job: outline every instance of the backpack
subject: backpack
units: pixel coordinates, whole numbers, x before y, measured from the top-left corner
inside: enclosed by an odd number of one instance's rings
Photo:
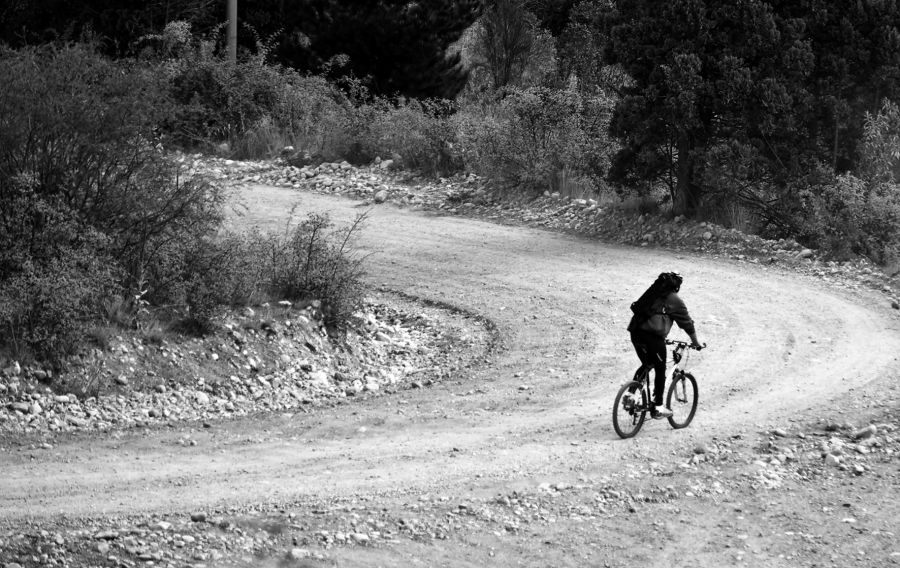
[[[654,311],[654,306],[657,300],[666,296],[671,292],[679,287],[681,283],[681,276],[675,273],[662,273],[644,293],[636,301],[631,304],[631,310],[639,320],[640,324],[648,320],[654,315],[661,313],[665,314],[665,305],[662,312]]]
[[[630,306],[631,310],[640,322],[647,321],[658,312],[654,311],[654,305],[657,301],[668,293],[668,288],[664,286],[658,279],[634,302]]]

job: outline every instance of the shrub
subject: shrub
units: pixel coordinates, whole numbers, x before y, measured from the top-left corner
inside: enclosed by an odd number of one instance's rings
[[[262,234],[256,231],[245,234],[226,233],[216,237],[207,237],[188,243],[175,245],[164,257],[174,262],[166,266],[165,278],[173,284],[166,289],[168,304],[184,307],[178,327],[183,331],[202,334],[210,331],[221,308],[287,299],[294,302],[320,301],[326,326],[335,331],[341,331],[362,301],[362,259],[352,251],[353,240],[363,221],[363,215],[347,228],[334,229],[328,215],[311,215],[301,224],[283,234]]]
[[[863,178],[873,182],[882,183],[897,183],[900,179],[900,106],[893,102],[885,100],[880,110],[873,114],[867,112],[865,121],[864,134],[861,146],[861,163],[860,174]]]
[[[179,105],[168,125],[179,143],[188,146],[194,146],[217,140],[234,141],[256,124],[276,106],[281,90],[282,76],[278,68],[264,64],[264,55],[244,59],[233,65],[225,58],[213,54],[213,42],[199,42],[194,48],[183,50],[178,58],[165,61],[161,67],[166,73],[173,98]]]
[[[482,173],[511,187],[527,192],[539,192],[552,187],[563,171],[569,181],[587,182],[597,188],[608,166],[612,148],[605,133],[612,102],[602,97],[587,98],[575,90],[558,90],[540,87],[523,90],[512,90],[497,108],[479,107],[468,110],[459,118],[462,153],[466,161]]]
[[[283,238],[272,237],[269,243],[269,262],[266,267],[265,279],[271,296],[296,301],[320,300],[326,326],[337,331],[344,329],[352,313],[358,309],[363,299],[363,259],[351,251],[354,238],[366,216],[361,214],[349,227],[335,230],[327,215],[313,214]]]
[[[247,305],[268,299],[267,286],[263,279],[266,269],[267,242],[272,238],[254,232],[247,235],[226,234],[217,238],[204,238],[192,243],[183,258],[182,272],[177,280],[183,295],[179,302],[186,307],[186,320],[190,329],[203,333],[211,329],[213,319],[223,306]]]
[[[163,41],[168,36],[160,36],[162,43],[157,55],[168,58],[157,63],[162,75],[167,77],[171,94],[178,105],[173,117],[166,123],[176,142],[186,147],[213,147],[225,141],[235,158],[267,158],[275,156],[286,146],[292,146],[303,152],[329,159],[335,159],[346,154],[348,147],[346,134],[352,118],[353,110],[346,96],[322,77],[305,77],[293,70],[266,63],[268,48],[258,43],[256,54],[245,55],[234,64],[214,52],[214,42],[194,39],[183,26],[177,28],[177,42]]]
[[[346,157],[351,147],[350,133],[355,113],[355,109],[348,98],[335,86],[321,77],[304,77],[292,72],[285,72],[285,80],[277,105],[272,112],[272,123],[285,132],[286,141],[300,152],[331,161]]]
[[[99,56],[90,46],[68,45],[2,51],[0,55],[0,81],[7,87],[0,91],[0,144],[0,301],[4,305],[0,319],[16,349],[28,349],[39,357],[56,359],[78,348],[85,327],[109,314],[110,305],[102,302],[114,297],[160,299],[172,282],[148,277],[167,273],[157,268],[179,264],[180,260],[167,258],[172,243],[193,241],[213,232],[221,221],[222,194],[203,179],[184,175],[182,169],[162,149],[158,126],[173,108],[163,83],[148,67],[131,61],[113,63]]]
[[[749,207],[753,218],[765,224],[764,229],[769,236],[790,236],[810,246],[818,248],[835,258],[845,259],[855,255],[862,255],[877,263],[896,263],[900,258],[900,186],[896,182],[898,159],[897,143],[900,120],[900,109],[887,102],[877,114],[867,116],[861,152],[861,166],[857,174],[834,175],[831,167],[815,162],[804,163],[805,176],[783,180],[763,180],[758,153],[733,141],[727,150],[717,153],[717,168],[709,168],[708,180],[718,182],[720,208],[729,203],[737,203]]]
[[[105,236],[82,224],[72,210],[58,200],[47,199],[37,194],[29,180],[0,178],[0,301],[0,349],[11,352],[19,359],[32,357],[57,363],[77,348],[87,330],[98,317],[101,299],[114,292],[117,273],[106,253],[107,243]]]
[[[399,156],[399,166],[433,176],[447,176],[462,170],[464,165],[456,149],[456,127],[449,115],[453,103],[438,100],[420,101],[412,100],[393,103],[383,99],[378,99],[360,105],[356,110],[352,143],[351,162],[366,163],[377,157]]]
[[[220,222],[221,193],[201,178],[183,175],[181,167],[165,154],[154,133],[172,108],[163,87],[147,68],[128,62],[113,64],[93,52],[89,47],[76,45],[61,48],[47,47],[6,53],[0,60],[0,80],[11,87],[0,92],[0,120],[5,126],[0,132],[0,178],[9,180],[21,175],[31,177],[37,194],[59,200],[85,223],[107,237],[111,255],[127,270],[126,286],[133,286],[141,277],[148,264],[152,264],[163,242],[209,232]]]
[[[799,191],[800,206],[795,217],[800,240],[821,249],[838,258],[845,258],[853,254],[863,255],[878,263],[892,262],[899,258],[900,248],[900,188],[896,184],[867,182],[848,174],[834,177],[828,182],[820,185],[804,188]]]

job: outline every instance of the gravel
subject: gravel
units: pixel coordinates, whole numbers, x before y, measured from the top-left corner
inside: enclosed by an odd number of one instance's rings
[[[301,411],[358,396],[377,396],[437,381],[483,357],[493,344],[493,332],[478,317],[402,302],[399,308],[387,296],[369,302],[354,317],[354,324],[345,338],[330,338],[312,309],[281,308],[277,314],[235,313],[215,333],[202,339],[176,336],[160,341],[132,333],[113,338],[107,351],[96,349],[86,354],[47,385],[37,379],[43,369],[26,367],[0,374],[0,442],[21,443],[20,434],[27,434],[37,448],[44,436],[73,431],[99,431],[195,421],[209,421],[263,412]]]

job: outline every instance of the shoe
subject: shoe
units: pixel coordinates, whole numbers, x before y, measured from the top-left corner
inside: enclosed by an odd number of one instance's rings
[[[671,410],[662,405],[654,406],[651,411],[651,417],[654,419],[661,419],[670,417],[674,414]]]

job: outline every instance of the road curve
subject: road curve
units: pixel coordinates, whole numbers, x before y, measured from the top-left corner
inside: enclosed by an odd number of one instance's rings
[[[674,448],[711,437],[783,424],[819,405],[839,405],[845,392],[877,382],[900,367],[895,355],[900,347],[900,319],[864,292],[841,291],[804,277],[757,266],[662,250],[618,246],[534,229],[497,225],[471,219],[437,216],[382,205],[370,210],[360,244],[369,257],[371,283],[420,297],[441,300],[481,314],[495,322],[506,347],[489,365],[430,388],[299,415],[229,421],[193,433],[197,447],[179,446],[179,429],[120,433],[103,437],[77,437],[46,452],[8,453],[0,465],[0,522],[53,517],[188,511],[203,507],[313,500],[361,494],[384,498],[437,489],[451,495],[560,478],[586,471],[601,473],[620,467],[622,459],[637,452],[645,459],[663,461]],[[695,318],[700,338],[711,346],[690,361],[702,389],[700,410],[691,428],[675,432],[657,421],[649,424],[636,440],[618,441],[610,426],[610,408],[617,388],[637,364],[625,331],[629,304],[660,271],[679,270],[685,278],[682,294]],[[244,191],[247,209],[242,222],[282,229],[293,204],[299,212],[326,211],[340,223],[365,210],[356,201],[257,185]]]

